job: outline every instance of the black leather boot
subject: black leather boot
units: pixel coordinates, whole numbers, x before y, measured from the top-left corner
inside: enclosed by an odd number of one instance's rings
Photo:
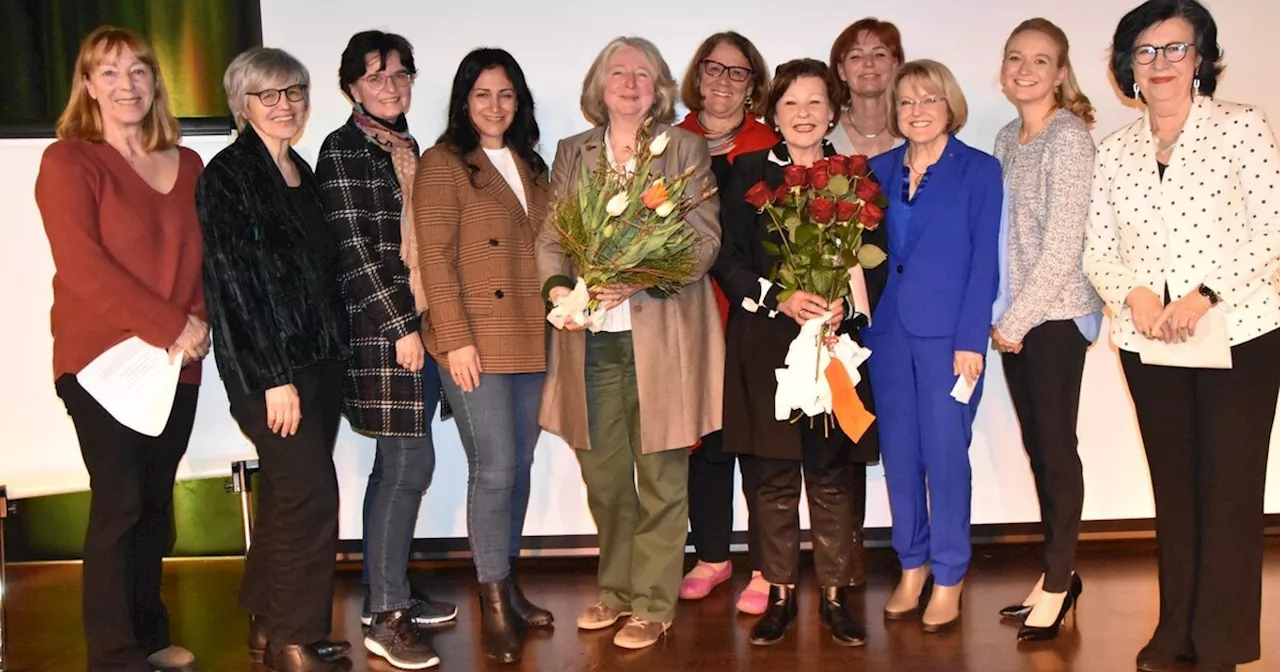
[[[833,638],[838,644],[851,647],[862,646],[866,644],[867,634],[865,626],[847,610],[847,603],[846,588],[840,587],[824,587],[820,610],[820,621],[831,631]]]
[[[264,661],[266,667],[273,672],[341,672],[342,668],[335,663],[322,659],[310,645],[281,645],[269,644],[265,652]]]
[[[853,537],[851,563],[852,582],[851,587],[857,588],[861,588],[865,586],[867,580],[864,553],[864,545],[865,537],[864,528],[860,525],[854,530]]]
[[[532,627],[547,627],[552,626],[554,618],[551,612],[530,602],[525,596],[520,588],[517,573],[517,558],[510,558],[509,575],[511,591],[511,603],[515,612],[526,625]]]
[[[269,645],[264,617],[251,615],[248,639],[248,646],[251,662],[260,663],[264,662],[265,652]],[[317,656],[326,661],[333,662],[347,655],[351,648],[350,642],[341,640],[317,642],[307,645]]]
[[[510,600],[512,591],[510,577],[501,581],[481,583],[479,587],[479,598],[482,620],[482,638],[484,650],[489,657],[501,663],[513,663],[519,661],[521,652],[521,620],[514,610]]]
[[[767,609],[753,627],[750,634],[750,641],[752,645],[764,646],[773,645],[783,638],[787,630],[794,625],[798,609],[795,596],[795,589],[790,587],[775,584],[770,587],[769,604]]]

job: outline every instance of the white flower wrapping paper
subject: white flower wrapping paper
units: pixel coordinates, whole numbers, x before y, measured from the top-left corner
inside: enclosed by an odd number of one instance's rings
[[[825,347],[820,338],[823,324],[832,317],[829,312],[822,316],[808,320],[801,328],[800,334],[789,345],[784,368],[775,369],[777,388],[775,399],[775,420],[790,420],[794,411],[799,410],[810,417],[833,412],[832,392],[824,374],[832,358],[840,360],[855,386],[861,381],[859,366],[871,356],[871,351],[855,342],[846,334],[840,334],[833,348]]]
[[[605,312],[599,305],[594,311],[589,312],[591,298],[584,279],[579,277],[573,290],[554,305],[547,317],[547,321],[558,329],[563,329],[567,322],[572,322],[580,326],[585,326],[594,334],[602,328]]]

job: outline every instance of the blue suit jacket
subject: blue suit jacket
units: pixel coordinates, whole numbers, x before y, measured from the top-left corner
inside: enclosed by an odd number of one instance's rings
[[[986,354],[993,306],[998,284],[998,242],[1003,197],[1001,171],[997,158],[968,146],[952,135],[940,160],[932,167],[926,184],[913,205],[907,238],[900,245],[890,230],[888,257],[888,283],[873,315],[873,326],[865,332],[874,339],[876,333],[886,333],[896,315],[907,332],[917,337],[953,337],[954,349]],[[870,159],[870,166],[890,199],[901,198],[906,144]],[[883,225],[892,229],[894,223],[888,215]]]

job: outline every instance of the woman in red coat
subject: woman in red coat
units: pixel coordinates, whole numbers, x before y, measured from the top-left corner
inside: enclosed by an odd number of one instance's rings
[[[738,155],[774,146],[778,140],[774,131],[757,119],[763,112],[770,77],[767,66],[753,43],[732,30],[711,35],[699,47],[686,71],[681,90],[682,100],[690,112],[678,126],[706,137],[712,158],[712,170],[721,189],[727,184],[732,164]],[[724,451],[721,431],[705,436],[691,455],[689,466],[689,518],[698,562],[683,579],[680,590],[681,599],[700,599],[732,576],[728,549],[733,528],[733,483],[735,455]],[[753,579],[738,601],[738,610],[752,614],[764,613],[770,584],[761,577],[757,546],[750,530],[750,518],[755,504],[747,494],[749,519],[748,542]],[[713,284],[723,324],[727,322],[730,307],[721,289]],[[744,480],[744,494],[753,491]],[[744,478],[750,473],[742,462]],[[738,455],[739,462],[750,457]]]

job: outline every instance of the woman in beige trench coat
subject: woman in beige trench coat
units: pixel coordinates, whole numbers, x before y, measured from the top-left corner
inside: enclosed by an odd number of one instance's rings
[[[600,332],[557,330],[552,333],[547,378],[540,415],[541,425],[576,449],[588,495],[588,503],[599,532],[599,601],[578,617],[579,628],[593,630],[611,627],[622,617],[631,617],[613,639],[618,646],[635,649],[654,644],[669,628],[677,599],[687,532],[687,449],[701,437],[720,428],[724,367],[724,339],[708,271],[720,247],[719,200],[713,195],[689,215],[686,222],[697,232],[695,280],[673,296],[655,299],[637,287],[611,288],[598,295],[608,310]],[[616,170],[631,168],[636,131],[649,116],[656,122],[651,134],[668,133],[668,149],[654,160],[653,171],[673,177],[692,165],[692,188],[712,180],[707,143],[700,136],[672,127],[677,84],[654,45],[640,38],[617,38],[602,50],[584,81],[581,109],[595,127],[559,143],[551,177],[555,196],[573,192],[581,165],[595,166],[602,151]],[[538,272],[552,302],[567,294],[577,275],[551,226],[544,226],[536,244]]]

